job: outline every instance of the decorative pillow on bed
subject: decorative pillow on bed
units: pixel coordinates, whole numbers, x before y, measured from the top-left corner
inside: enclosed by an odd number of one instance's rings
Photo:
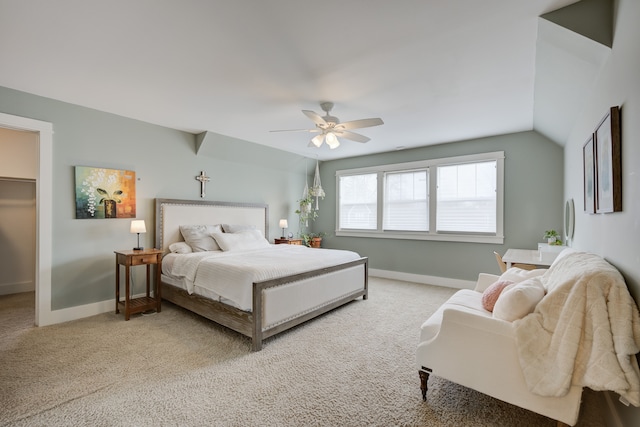
[[[220,225],[182,225],[179,227],[182,235],[186,243],[191,247],[193,252],[220,250],[219,246],[210,234],[215,233],[222,233],[222,229]]]
[[[493,316],[500,319],[508,321],[514,321],[522,318],[534,311],[537,304],[541,301],[545,294],[545,290],[539,278],[531,278],[519,283],[515,283],[504,288],[497,300],[494,307]]]
[[[482,298],[482,304],[485,310],[492,312],[494,309],[495,304],[503,290],[508,286],[514,283],[513,281],[505,280],[498,280],[498,281],[489,286],[483,293]]]
[[[184,254],[191,253],[193,252],[191,247],[185,242],[174,242],[176,243],[172,243],[169,247],[170,252],[180,254]]]
[[[228,233],[236,233],[256,229],[256,226],[252,225],[227,224],[222,224],[222,226],[223,232]]]
[[[212,233],[212,236],[223,251],[243,250],[252,249],[256,249],[270,246],[269,242],[264,238],[259,230],[255,229],[250,229],[241,232],[231,233]]]

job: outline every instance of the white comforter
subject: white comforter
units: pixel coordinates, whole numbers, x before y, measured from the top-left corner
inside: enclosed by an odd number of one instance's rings
[[[184,254],[170,254],[171,262],[165,265],[171,265],[170,271],[164,271],[172,277],[185,279],[188,293],[193,293],[195,286],[210,290],[223,298],[231,301],[240,309],[248,311],[252,309],[252,286],[254,282],[286,276],[344,263],[361,258],[360,255],[352,251],[310,248],[298,245],[271,245],[265,248],[248,250],[223,252],[219,251]]]
[[[636,407],[640,405],[640,374],[635,356],[640,350],[640,319],[637,306],[629,294],[624,279],[614,267],[596,255],[584,253],[572,253],[557,261],[541,278],[549,292],[538,305],[533,313],[514,323],[521,367],[530,391],[543,396],[563,396],[571,385],[585,386],[595,390],[608,390],[615,391]]]

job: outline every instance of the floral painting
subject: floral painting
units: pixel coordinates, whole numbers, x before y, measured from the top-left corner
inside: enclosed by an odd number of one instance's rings
[[[105,218],[136,218],[135,171],[110,169],[91,167],[75,166],[75,185],[76,219]]]

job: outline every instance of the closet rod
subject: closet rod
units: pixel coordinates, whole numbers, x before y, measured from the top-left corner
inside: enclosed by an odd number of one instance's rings
[[[36,179],[24,178],[3,177],[2,177],[0,175],[0,181],[17,182],[36,182]]]

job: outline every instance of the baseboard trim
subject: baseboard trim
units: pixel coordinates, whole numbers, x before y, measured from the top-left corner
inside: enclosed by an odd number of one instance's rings
[[[32,281],[24,281],[26,282],[8,283],[0,285],[0,295],[6,295],[18,293],[31,292],[35,291],[35,283]]]
[[[51,311],[48,317],[48,325],[66,322],[104,313],[110,311],[115,311],[115,299],[103,301],[89,304]]]
[[[400,272],[376,269],[369,268],[369,276],[420,283],[458,289],[474,289],[476,282],[449,278]]]
[[[458,289],[473,289],[475,286],[475,281],[468,281],[434,276],[422,275],[375,269],[368,270],[370,276],[432,285]],[[48,319],[47,325],[60,323],[79,319],[104,313],[115,309],[115,300],[111,299],[103,301],[79,306],[56,310],[52,310]]]
[[[96,315],[111,311],[115,311],[115,298],[99,302],[89,304],[51,311],[49,319],[51,321],[44,325],[40,325],[43,326],[66,322]],[[147,295],[141,292],[140,294],[132,295],[131,298],[137,298]],[[120,301],[124,301],[124,297],[122,297]]]

